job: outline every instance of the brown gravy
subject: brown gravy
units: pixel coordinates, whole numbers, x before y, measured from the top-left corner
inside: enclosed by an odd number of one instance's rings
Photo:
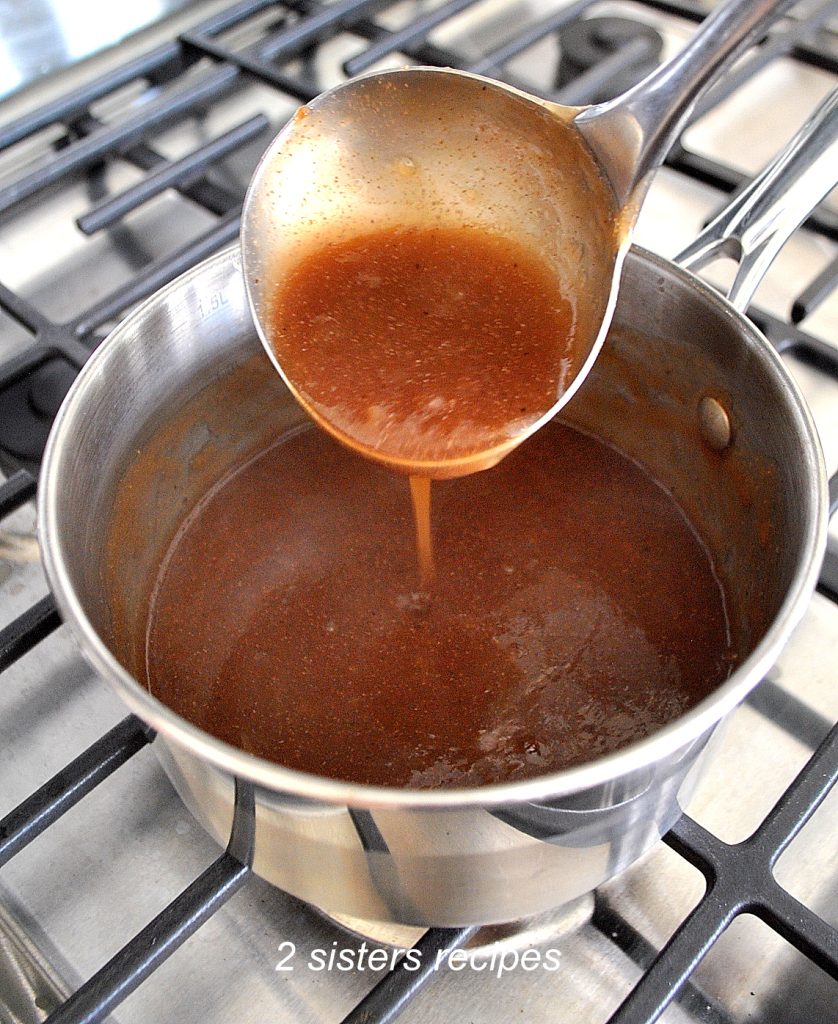
[[[160,570],[149,613],[147,674],[152,692],[184,717],[237,747],[292,768],[355,782],[408,787],[473,786],[534,776],[601,756],[662,727],[711,692],[729,674],[732,658],[723,596],[707,551],[673,499],[636,463],[589,435],[555,422],[544,427],[493,471],[434,485],[435,579],[430,595],[419,590],[407,481],[309,428],[288,436],[219,483],[182,526]]]
[[[268,319],[269,340],[279,362],[308,411],[339,438],[364,453],[391,463],[467,460],[508,443],[552,408],[574,375],[576,364],[574,309],[561,293],[554,273],[541,257],[515,240],[462,226],[458,227],[393,228],[350,239],[323,244],[293,267],[273,294]],[[486,466],[478,463],[460,469],[457,474]],[[444,475],[430,468],[427,475]]]
[[[431,515],[431,478],[424,476],[411,476],[409,480],[416,532],[416,547],[420,587],[425,590],[432,585],[434,576],[434,562]]]

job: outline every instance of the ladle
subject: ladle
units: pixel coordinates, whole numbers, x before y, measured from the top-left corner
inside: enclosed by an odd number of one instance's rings
[[[256,170],[245,201],[242,225],[243,264],[248,296],[263,345],[294,394],[315,420],[348,445],[402,472],[433,477],[457,476],[492,466],[569,401],[586,376],[604,340],[615,305],[622,264],[648,182],[687,119],[697,96],[750,44],[793,4],[793,0],[731,0],[713,10],[682,50],[622,97],[590,107],[563,107],[488,79],[459,71],[419,67],[369,74],[338,85],[299,110],[270,146]],[[385,428],[377,436],[334,421],[330,396],[315,393],[285,367],[281,338],[272,337],[271,318],[287,275],[313,252],[374,232],[460,226],[511,239],[541,256],[574,310],[574,360],[569,374],[543,404],[522,419],[518,408],[503,408],[503,379],[499,369],[485,408],[493,410],[493,423],[477,424],[471,438],[451,440],[412,422],[394,425],[387,411],[388,381],[373,377],[360,383]],[[335,366],[335,380],[356,379],[365,337],[348,337]],[[480,340],[463,332],[461,374],[481,359]],[[456,381],[432,380],[426,398],[440,403],[456,392]],[[413,371],[423,355],[402,336],[405,372]]]

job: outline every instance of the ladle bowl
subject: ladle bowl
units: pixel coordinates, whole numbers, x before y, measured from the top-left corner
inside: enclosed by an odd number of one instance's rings
[[[733,59],[791,5],[794,0],[733,0],[715,10],[677,56],[619,99],[590,107],[563,107],[477,75],[439,68],[410,68],[362,76],[326,92],[298,112],[269,147],[255,173],[245,201],[242,225],[243,267],[249,301],[263,345],[294,395],[314,419],[345,443],[403,472],[438,477],[455,476],[490,467],[552,416],[573,396],[592,366],[610,324],[631,231],[650,178],[688,116],[696,97]],[[308,256],[324,246],[381,231],[448,227],[472,228],[522,244],[546,264],[572,308],[575,358],[571,374],[541,408],[529,410],[525,419],[511,404],[495,432],[476,448],[424,449],[420,432],[404,444],[383,434],[372,443],[336,423],[328,404],[285,368],[281,341],[272,334],[271,316],[282,282]],[[386,407],[387,381],[369,380],[370,405]],[[468,359],[480,359],[479,345],[463,341],[463,373],[468,372]],[[451,396],[450,382],[434,380],[429,395]],[[360,337],[347,337],[346,350],[365,343]],[[422,358],[407,345],[405,358]]]

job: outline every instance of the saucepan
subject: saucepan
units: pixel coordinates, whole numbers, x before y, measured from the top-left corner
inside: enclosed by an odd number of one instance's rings
[[[59,413],[47,447],[40,491],[39,528],[46,571],[64,620],[91,663],[156,733],[154,749],[184,802],[214,837],[225,843],[234,815],[236,780],[249,780],[255,797],[253,869],[271,882],[332,914],[351,919],[429,926],[500,922],[533,915],[584,894],[635,860],[675,822],[706,759],[715,728],[766,674],[807,606],[824,552],[827,521],[827,485],[819,440],[805,404],[775,350],[731,302],[679,264],[633,246],[628,255],[611,333],[587,381],[562,413],[564,419],[613,443],[662,481],[700,529],[724,584],[742,659],[726,681],[687,714],[642,741],[591,762],[528,780],[468,789],[418,790],[365,786],[293,771],[227,745],[181,718],[149,693],[144,684],[145,617],[151,582],[179,525],[213,483],[305,417],[265,356],[248,310],[238,248],[233,247],[204,262],[142,304],[109,336],[82,371]],[[835,99],[764,175],[759,189],[744,194],[684,259],[693,263],[715,248],[744,257],[735,300],[742,307],[768,254],[834,180]]]

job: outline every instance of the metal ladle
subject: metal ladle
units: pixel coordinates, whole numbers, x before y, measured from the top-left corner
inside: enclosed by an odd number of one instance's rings
[[[618,99],[588,107],[563,107],[470,73],[434,68],[411,68],[362,76],[322,94],[303,109],[281,131],[262,158],[245,197],[242,225],[243,266],[248,295],[262,343],[291,390],[316,421],[352,447],[402,472],[439,478],[461,475],[493,465],[554,414],[571,398],[586,376],[604,340],[615,305],[622,264],[648,182],[686,120],[697,96],[751,43],[793,4],[794,0],[731,0],[713,11],[680,53]],[[574,375],[560,394],[522,423],[515,408],[490,440],[475,449],[423,450],[421,434],[407,447],[384,436],[373,445],[334,425],[324,402],[284,372],[282,353],[271,344],[269,316],[279,286],[296,264],[326,242],[346,241],[381,229],[464,226],[507,237],[538,253],[556,275],[563,294],[574,306],[577,356]],[[370,394],[370,405],[386,404],[386,394]],[[434,395],[445,394],[446,381],[434,381]],[[363,344],[363,338],[347,338],[347,346]]]

